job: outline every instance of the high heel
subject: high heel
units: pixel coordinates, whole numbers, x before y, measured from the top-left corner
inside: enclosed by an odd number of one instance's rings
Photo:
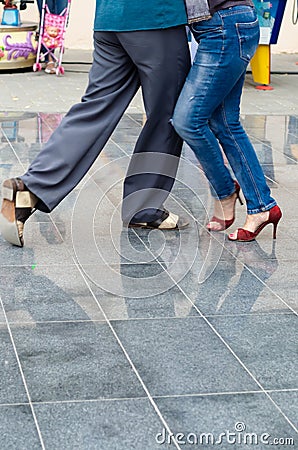
[[[239,183],[235,180],[234,179],[235,190],[233,194],[232,195],[236,194],[234,206],[233,217],[232,219],[224,220],[226,219],[221,219],[215,216],[212,217],[209,223],[215,222],[220,225],[220,228],[216,229],[211,228],[207,224],[207,230],[209,231],[213,231],[217,232],[226,230],[228,228],[234,223],[235,219],[235,205],[237,200],[239,200],[240,204],[243,205],[243,202],[240,195],[240,187]]]
[[[269,224],[273,224],[273,239],[276,239],[277,227],[280,220],[282,216],[282,213],[278,205],[277,205],[269,210],[269,215],[268,220],[259,225],[254,232],[240,228],[237,229],[237,238],[235,239],[231,236],[234,236],[234,233],[229,235],[228,238],[233,241],[244,242],[248,242],[253,241],[264,228]]]
[[[37,202],[38,198],[28,190],[20,178],[16,178],[4,180],[2,187],[2,199],[3,197],[0,219],[0,228],[1,234],[5,240],[16,246],[23,247],[24,243],[23,236],[24,225],[27,219],[30,217]]]

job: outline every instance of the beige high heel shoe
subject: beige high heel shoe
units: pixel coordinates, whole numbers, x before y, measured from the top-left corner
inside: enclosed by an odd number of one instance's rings
[[[2,205],[0,217],[0,230],[1,234],[5,240],[14,245],[21,247],[23,247],[24,243],[23,237],[24,225],[26,221],[34,211],[34,208],[38,200],[37,197],[28,190],[21,179],[17,178],[12,178],[4,181],[2,185]]]

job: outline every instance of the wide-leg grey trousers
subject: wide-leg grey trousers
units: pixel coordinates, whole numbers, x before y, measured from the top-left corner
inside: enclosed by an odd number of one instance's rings
[[[89,75],[89,83],[81,102],[71,108],[36,158],[32,162],[26,173],[21,177],[26,187],[40,199],[36,208],[47,213],[53,210],[59,203],[81,180],[102,150],[138,89],[141,85],[147,119],[135,146],[134,154],[154,152],[176,156],[177,162],[181,152],[182,142],[174,130],[170,122],[176,102],[190,67],[188,45],[184,26],[160,30],[121,32],[94,32],[94,53],[93,62]],[[162,205],[172,187],[177,169],[177,165],[171,169],[169,174],[163,168],[158,174],[158,166],[154,173],[149,173],[145,167],[143,173],[136,174],[132,157],[124,184],[124,198],[129,196],[133,201],[128,202],[128,210],[123,209],[123,221],[130,220],[146,222],[158,219],[162,213]],[[152,206],[152,199],[149,200],[151,190],[162,195],[153,195],[154,201],[153,208],[146,208],[146,204]],[[138,159],[137,166],[141,163]]]

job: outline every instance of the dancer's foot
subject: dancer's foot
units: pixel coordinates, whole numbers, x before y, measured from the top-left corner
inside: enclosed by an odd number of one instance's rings
[[[0,217],[0,228],[1,234],[4,238],[7,241],[14,245],[22,247],[24,245],[23,236],[24,225],[26,221],[31,215],[33,213],[33,209],[37,202],[37,198],[28,190],[20,178],[12,178],[4,181],[2,187],[2,198],[3,198]]]
[[[127,226],[131,228],[157,229],[166,231],[167,230],[178,230],[186,228],[190,224],[186,219],[182,218],[177,215],[165,210],[161,218],[156,220],[152,222],[146,222],[142,223],[136,222],[130,222]]]
[[[273,239],[276,239],[276,234],[277,226],[282,216],[282,213],[279,207],[276,205],[268,211],[262,212],[257,214],[253,214],[247,215],[245,223],[243,227],[238,229],[233,233],[229,234],[229,239],[235,241],[248,242],[254,240],[264,227],[271,223],[273,224]]]
[[[240,187],[237,181],[234,181],[235,187],[235,192],[228,197],[221,200],[214,200],[214,214],[211,220],[207,225],[208,231],[215,231],[217,232],[225,230],[230,227],[233,223],[235,219],[235,205],[238,198],[242,206],[243,203],[239,194],[240,190]]]

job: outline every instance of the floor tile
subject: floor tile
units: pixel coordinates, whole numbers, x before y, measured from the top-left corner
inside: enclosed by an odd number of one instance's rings
[[[138,298],[153,296],[166,292],[178,283],[192,268],[195,262],[200,266],[204,264],[205,253],[201,254],[201,247],[195,243],[202,241],[194,229],[171,233],[155,230],[148,232],[148,230],[124,231],[119,235],[111,234],[111,240],[97,237],[97,246],[89,244],[83,244],[87,247],[85,251],[83,245],[75,245],[76,259],[92,282],[104,290],[118,296]],[[207,253],[213,252],[212,239],[211,244],[207,243],[206,248]],[[214,256],[224,249],[221,245],[221,251],[214,247]]]
[[[25,389],[11,340],[8,330],[5,324],[0,324],[0,346],[1,350],[0,355],[0,377],[1,381],[0,388],[0,404],[19,403],[27,402],[27,397]]]
[[[123,227],[121,218],[120,209],[121,196],[120,191],[114,196],[114,187],[111,191],[110,185],[106,186],[107,180],[103,180],[103,184],[99,186],[91,179],[87,179],[77,191],[75,201],[71,209],[69,220],[71,220],[71,239],[75,252],[81,260],[86,260],[86,253],[94,248],[93,253],[96,249],[96,238],[101,236],[106,237],[117,235],[121,233]],[[89,261],[93,258],[91,253]],[[83,242],[88,247],[83,246]],[[120,188],[116,187],[116,190]]]
[[[161,448],[154,439],[161,427],[161,422],[147,399],[135,399],[130,400],[66,403],[35,405],[35,409],[46,447],[48,450],[61,449],[70,450],[74,449],[87,450],[135,450],[143,449],[152,450]],[[171,448],[169,445],[162,448]]]
[[[5,316],[2,306],[0,308],[0,324],[4,323],[2,324],[6,323]],[[0,297],[1,299],[1,295]]]
[[[167,291],[154,296],[146,297],[147,298],[127,296],[127,297],[114,296],[99,290],[96,286],[90,285],[101,307],[109,320],[150,319],[156,318],[177,317],[197,316],[198,312],[194,309],[192,304],[183,294],[177,286],[172,287]]]
[[[284,166],[279,166],[275,167],[275,175],[277,179],[278,177],[278,182],[282,185],[287,186],[288,189],[295,188],[297,187],[297,166],[295,165],[288,165]]]
[[[296,433],[285,419],[274,406],[264,393],[255,394],[220,395],[189,397],[156,398],[155,400],[161,412],[175,436],[181,432],[183,436],[179,436],[181,448],[191,449],[197,447],[208,448],[214,445],[226,449],[230,447],[240,449],[246,446],[256,449],[273,446],[274,439],[289,438],[296,442]],[[169,434],[162,428],[158,437],[160,443],[170,439]],[[293,445],[284,447],[293,449]],[[277,449],[283,447],[274,445]]]
[[[181,260],[186,261],[193,261],[198,253],[198,249],[194,242],[199,242],[199,234],[195,223],[192,228],[188,230],[166,232],[168,231],[124,228],[119,232],[111,232],[109,239],[101,234],[97,235],[98,227],[94,228],[94,235],[97,247],[96,251],[99,259],[108,264],[119,263],[123,264],[130,263],[151,263],[155,262],[164,263],[173,263]],[[93,259],[88,259],[89,263],[95,261],[95,251],[90,248],[89,256],[94,254]],[[86,261],[86,257],[80,260]],[[94,246],[94,241],[90,246]]]
[[[163,294],[176,285],[176,283],[168,273],[166,268],[157,263],[147,264],[109,264],[100,264],[85,264],[81,266],[88,279],[94,285],[102,290],[115,296],[130,298],[141,298],[150,297]]]
[[[98,226],[94,230],[97,249],[96,250],[96,256],[94,250],[92,252],[92,247],[94,248],[94,243],[90,243],[90,247],[88,263],[95,262],[97,259],[103,263],[110,264],[115,264],[119,263],[123,264],[136,263],[147,263],[158,262],[150,250],[150,245],[142,239],[137,236],[132,230],[125,231],[118,234],[114,233],[108,238],[102,235],[100,230],[98,235]],[[84,261],[88,261],[86,257]]]
[[[297,341],[296,337],[297,323],[297,317],[294,315],[273,315],[253,316],[245,315],[247,316],[220,318],[210,318],[210,321],[223,338],[230,346],[244,364],[263,387],[265,389],[287,389],[296,388],[297,378]]]
[[[271,261],[276,260],[276,269],[280,265],[282,261],[291,261],[296,259],[295,256],[298,251],[298,242],[293,239],[281,226],[277,240],[263,239],[256,240],[247,245],[245,243],[237,242],[232,242],[230,241],[225,243],[225,247],[233,253],[237,259],[241,260],[245,265],[251,266],[252,271],[254,266],[261,269],[263,264],[265,270],[268,263],[275,264]],[[280,235],[283,237],[279,239]]]
[[[186,319],[169,319],[148,321],[112,322],[115,330],[152,395],[194,394],[211,392],[244,391],[258,388],[255,383],[220,340],[201,318],[188,318]]]
[[[106,159],[113,160],[117,158],[123,157],[125,154],[118,144],[114,142],[109,141],[105,146],[103,151],[100,155],[100,158]],[[90,174],[97,170],[97,159],[94,164],[91,168],[90,170]]]
[[[267,282],[268,287],[277,295],[285,301],[294,311],[298,312],[298,293],[297,276],[298,264],[297,260],[295,261],[281,261],[278,268],[271,278]]]
[[[32,401],[52,401],[75,400],[107,398],[127,398],[144,396],[144,392],[132,369],[107,325],[103,323],[88,323],[79,323],[41,324],[26,326],[12,325],[12,331],[18,353],[23,369]]]
[[[201,224],[205,224],[211,216],[211,212],[209,208],[210,197],[207,188],[201,190],[201,186],[192,188],[190,185],[190,188],[185,187],[183,188],[173,188],[172,193],[174,200],[171,196],[167,205],[170,210],[176,213],[180,213],[181,216],[185,216],[186,214],[183,209],[194,216],[197,221]],[[184,208],[178,211],[176,204],[178,200],[179,204]],[[175,198],[176,203],[174,201]]]
[[[284,302],[268,288],[266,286],[267,281],[277,268],[278,264],[277,260],[269,260],[261,263],[255,262],[250,266],[245,266],[233,257],[229,257],[222,261],[209,261],[209,266],[197,269],[193,267],[186,275],[184,279],[180,282],[180,287],[185,294],[203,315],[228,315],[274,313],[292,313],[286,302]]]
[[[270,396],[274,401],[280,408],[285,415],[290,419],[294,426],[298,428],[298,391],[286,391],[282,392],[270,392]]]
[[[0,284],[0,293],[9,322],[27,322],[34,323],[42,321],[65,321],[88,320],[103,320],[103,316],[77,268],[75,265],[69,266],[59,264],[47,267],[35,265],[28,267],[3,266],[1,269]]]
[[[34,421],[30,406],[28,405],[16,405],[6,406],[0,405],[0,448],[4,450],[41,450],[42,446],[40,441]]]
[[[36,214],[39,215],[40,221],[45,221],[49,218],[57,225],[59,229],[61,234],[64,241],[66,240],[68,227],[71,223],[73,210],[79,191],[79,187],[76,188],[65,198],[59,203],[55,209],[49,214],[37,211],[34,215]]]
[[[38,264],[42,265],[59,264],[68,264],[72,263],[71,255],[67,248],[63,243],[62,237],[53,224],[49,222],[39,223],[34,222],[29,219],[28,223],[26,223],[24,234],[25,248],[13,247],[0,237],[0,251],[1,253],[0,266],[6,265],[11,265],[16,266]]]

